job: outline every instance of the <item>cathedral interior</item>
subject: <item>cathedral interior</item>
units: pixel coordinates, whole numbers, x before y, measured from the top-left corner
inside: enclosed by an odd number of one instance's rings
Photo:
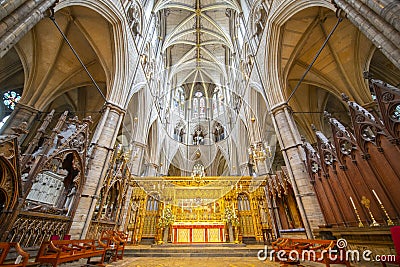
[[[394,245],[391,229],[400,224],[400,2],[395,0],[49,0],[0,0],[0,169],[0,242],[17,242],[24,248],[37,250],[44,241],[56,236],[74,239],[97,238],[103,231],[114,230],[125,232],[129,245],[219,243],[250,244],[269,244],[279,238],[346,239],[350,248],[368,249],[378,254],[395,254],[400,248]]]

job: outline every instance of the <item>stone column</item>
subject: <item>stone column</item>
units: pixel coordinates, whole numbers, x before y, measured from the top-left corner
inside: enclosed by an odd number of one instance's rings
[[[29,31],[42,19],[44,18],[46,12],[50,7],[54,5],[57,0],[47,0],[35,8],[30,12],[23,18],[21,18],[19,22],[8,30],[5,34],[0,37],[0,57],[2,57]]]
[[[0,8],[0,20],[1,20],[10,14],[16,9],[23,3],[27,0],[9,0],[7,1],[1,1]]]
[[[30,106],[25,105],[20,103],[17,103],[14,110],[11,114],[9,118],[3,126],[1,130],[0,129],[0,134],[7,135],[15,133],[14,132],[11,128],[20,127],[23,122],[27,122],[27,129],[29,129],[39,114],[39,110],[36,109]],[[20,144],[25,137],[25,135],[21,135],[18,139],[18,140]]]
[[[308,238],[312,239],[314,237],[311,229],[316,229],[320,225],[325,224],[323,216],[315,193],[310,182],[310,179],[306,170],[305,161],[305,156],[300,135],[294,121],[290,108],[287,104],[282,104],[272,109],[272,119],[285,162],[290,178],[296,199],[306,232]]]
[[[140,176],[143,171],[142,168],[142,163],[144,159],[145,152],[146,146],[145,144],[134,141],[134,149],[132,153],[133,153],[131,159],[130,166],[130,170],[131,174],[136,176]]]
[[[94,211],[107,170],[114,145],[124,116],[124,111],[115,105],[108,103],[105,107],[102,117],[97,127],[91,143],[90,160],[87,169],[86,181],[83,188],[76,211],[74,215],[70,233],[73,239],[80,239],[85,238],[89,228]]]
[[[399,49],[400,49],[400,34],[398,30],[397,30],[383,18],[375,12],[368,6],[363,3],[359,0],[346,0],[354,9],[357,12],[364,18],[372,25],[378,29],[381,33]],[[397,18],[400,19],[400,15],[397,15]]]
[[[358,3],[358,10],[353,7],[354,3],[352,5],[348,2],[355,2],[348,0],[333,0],[337,7],[346,13],[348,18],[367,38],[371,40],[376,47],[398,68],[400,68],[400,49],[397,47],[400,42],[397,37],[393,41],[393,37],[398,36],[398,30],[395,29],[381,19],[375,18],[377,19],[371,20],[375,23],[371,23],[368,18],[364,17],[370,14],[375,14],[372,12],[367,12],[369,8],[362,4],[363,3]],[[397,33],[395,34],[389,34],[391,33]]]
[[[146,171],[146,176],[157,176],[158,170],[158,165],[154,163],[147,163],[146,166],[147,170]]]
[[[11,14],[0,21],[0,36],[1,36],[22,20],[25,19],[28,14],[35,8],[44,1],[47,1],[45,0],[38,0],[40,1],[34,0],[31,0],[27,1],[16,10],[11,13]]]
[[[381,17],[384,19],[398,31],[400,31],[400,2],[397,0],[359,0],[366,5],[379,15]]]

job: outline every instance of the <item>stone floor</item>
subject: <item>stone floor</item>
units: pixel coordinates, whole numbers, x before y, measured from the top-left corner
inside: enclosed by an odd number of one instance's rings
[[[267,266],[276,267],[281,266],[277,263],[269,261],[261,261],[256,258],[236,258],[232,257],[226,258],[150,258],[125,258],[124,260],[107,265],[109,267],[117,266],[126,267],[263,267]],[[378,263],[358,263],[356,264],[352,264],[352,266],[357,267],[375,267],[382,266]],[[309,267],[324,267],[324,264],[313,263],[309,262],[305,262],[300,266]],[[343,265],[332,265],[332,267],[341,266],[345,266]],[[387,265],[390,266],[396,266],[394,265]]]

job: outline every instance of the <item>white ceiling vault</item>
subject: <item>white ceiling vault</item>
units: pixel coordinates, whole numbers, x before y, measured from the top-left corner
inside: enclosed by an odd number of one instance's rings
[[[154,13],[165,9],[166,21],[166,29],[163,41],[161,52],[168,55],[166,65],[168,69],[168,81],[174,80],[175,86],[183,86],[187,88],[189,97],[196,82],[202,84],[206,92],[207,84],[222,85],[227,78],[229,69],[226,67],[229,57],[234,53],[234,40],[232,40],[232,29],[233,24],[229,16],[228,10],[234,10],[240,13],[240,6],[235,1],[227,0],[180,0],[176,1],[164,0],[159,0],[154,7]]]

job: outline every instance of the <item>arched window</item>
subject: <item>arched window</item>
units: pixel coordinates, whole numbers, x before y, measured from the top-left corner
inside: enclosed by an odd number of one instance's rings
[[[213,133],[214,135],[214,141],[217,142],[223,140],[225,137],[225,133],[224,128],[220,123],[216,123],[214,127]]]
[[[179,110],[180,105],[179,100],[180,102],[180,94],[178,90],[176,90],[175,95],[173,101],[174,104],[174,108],[175,110]]]
[[[194,98],[193,101],[193,109],[192,107],[193,112],[193,116],[194,118],[198,116],[198,109],[199,107],[198,98]]]
[[[212,102],[213,112],[214,117],[217,117],[218,115],[218,105],[217,94],[216,92],[213,96]]]
[[[193,144],[196,145],[204,145],[204,139],[206,135],[204,129],[202,129],[202,127],[198,125],[195,129],[193,135]]]
[[[183,122],[179,122],[174,129],[174,133],[173,136],[174,140],[181,142],[183,142],[184,138],[185,131],[184,128],[185,126]]]
[[[184,115],[185,99],[183,92],[181,92],[180,99],[180,115],[182,116]]]
[[[218,102],[219,106],[218,108],[219,110],[219,114],[223,113],[224,109],[224,97],[221,93],[218,95],[219,99],[219,104]]]
[[[204,97],[201,97],[200,100],[200,110],[199,114],[200,112],[200,117],[205,117],[205,114],[206,106]]]

